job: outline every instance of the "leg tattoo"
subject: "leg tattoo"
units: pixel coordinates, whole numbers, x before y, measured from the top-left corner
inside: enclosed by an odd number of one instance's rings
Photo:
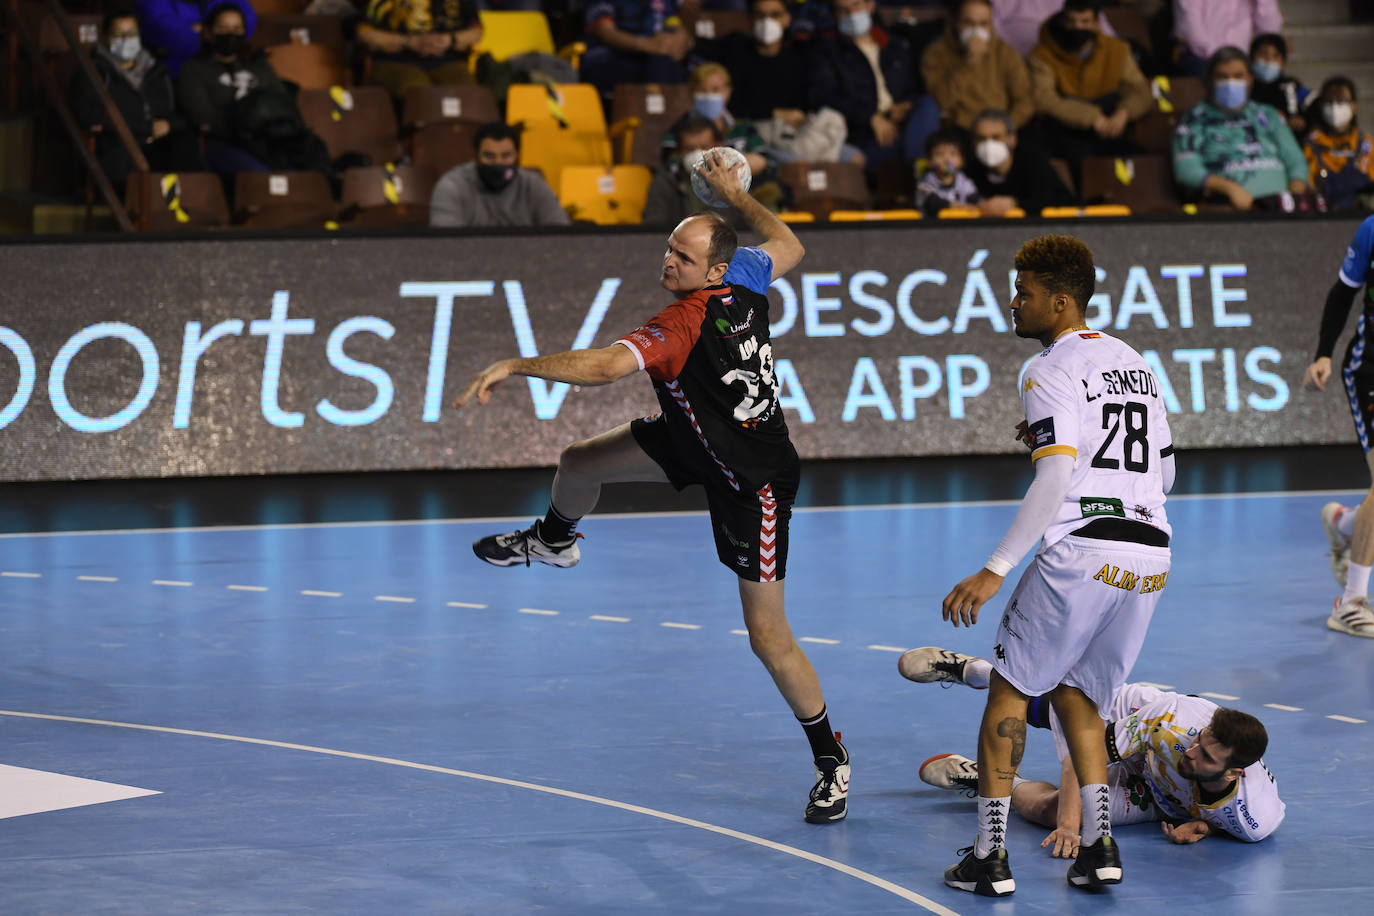
[[[1008,717],[999,722],[997,728],[997,735],[1011,740],[1011,762],[1013,770],[1018,767],[1022,759],[1025,747],[1026,735],[1026,723],[1024,719],[1013,717]]]

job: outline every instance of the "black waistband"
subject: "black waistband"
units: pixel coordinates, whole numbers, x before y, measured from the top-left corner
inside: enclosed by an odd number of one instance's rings
[[[1071,533],[1076,536],[1098,539],[1133,542],[1155,547],[1168,547],[1170,542],[1169,536],[1159,529],[1144,523],[1122,518],[1098,518]]]
[[[1105,741],[1108,759],[1108,763],[1113,763],[1121,760],[1121,756],[1116,745],[1116,739],[1114,722],[1107,720],[1105,730]]]

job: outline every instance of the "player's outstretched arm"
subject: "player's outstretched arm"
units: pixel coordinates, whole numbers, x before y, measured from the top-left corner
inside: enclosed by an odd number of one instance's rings
[[[699,168],[704,179],[717,193],[740,213],[754,230],[765,239],[760,247],[770,256],[773,264],[772,280],[782,276],[798,264],[805,253],[805,249],[787,224],[752,197],[740,182],[737,172],[738,166],[727,168],[721,155],[712,151],[705,155]]]
[[[639,370],[638,361],[628,348],[616,344],[605,348],[567,351],[543,356],[502,360],[489,366],[478,374],[454,401],[454,406],[461,408],[475,397],[479,404],[486,404],[494,387],[512,375],[530,376],[584,386],[596,386],[608,384]]]

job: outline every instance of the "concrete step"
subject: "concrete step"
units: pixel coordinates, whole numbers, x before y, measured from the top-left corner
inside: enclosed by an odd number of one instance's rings
[[[1315,60],[1364,61],[1369,60],[1374,43],[1374,25],[1305,25],[1289,27],[1286,23],[1284,33],[1289,43],[1289,64],[1301,61]]]
[[[1279,5],[1284,21],[1285,34],[1294,26],[1344,23],[1349,21],[1349,6],[1344,0],[1280,0]]]
[[[55,198],[41,193],[27,190],[0,192],[0,235],[63,234],[87,231],[85,205]],[[118,227],[109,208],[101,204],[93,208],[91,231],[117,231]]]

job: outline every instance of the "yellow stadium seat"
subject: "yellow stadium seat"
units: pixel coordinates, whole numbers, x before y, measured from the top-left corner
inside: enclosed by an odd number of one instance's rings
[[[647,167],[635,165],[618,165],[611,168],[592,166],[567,166],[562,170],[559,194],[560,202],[573,219],[589,221],[602,225],[638,225],[641,221],[652,173]]]
[[[959,219],[980,218],[984,215],[981,210],[975,207],[949,207],[939,211],[938,215],[939,219]],[[1023,218],[1026,214],[1022,208],[1014,207],[1003,213],[1002,218]]]
[[[552,189],[559,190],[561,172],[567,166],[591,166],[608,167],[612,164],[610,142],[603,134],[544,128],[525,131],[522,135],[520,149],[520,164],[525,167],[539,169]]]
[[[920,211],[913,209],[892,209],[888,210],[837,210],[830,212],[828,219],[833,222],[886,221],[919,220],[923,217]]]
[[[474,62],[485,52],[499,62],[521,54],[534,52],[559,55],[570,61],[574,68],[578,68],[580,56],[585,50],[585,44],[579,41],[556,51],[552,35],[545,13],[538,11],[494,11],[482,10],[479,14],[484,33],[469,58]]]
[[[777,214],[779,218],[786,223],[814,223],[816,219],[815,215],[809,212],[803,211],[782,211]]]
[[[1046,218],[1110,217],[1115,216],[1130,216],[1132,212],[1128,206],[1120,205],[1092,205],[1084,207],[1063,206],[1042,208],[1040,216]]]
[[[595,87],[584,83],[550,85],[540,84],[514,84],[510,86],[507,98],[507,124],[523,123],[527,129],[553,127],[577,131],[590,131],[606,135],[606,123],[601,101]]]

